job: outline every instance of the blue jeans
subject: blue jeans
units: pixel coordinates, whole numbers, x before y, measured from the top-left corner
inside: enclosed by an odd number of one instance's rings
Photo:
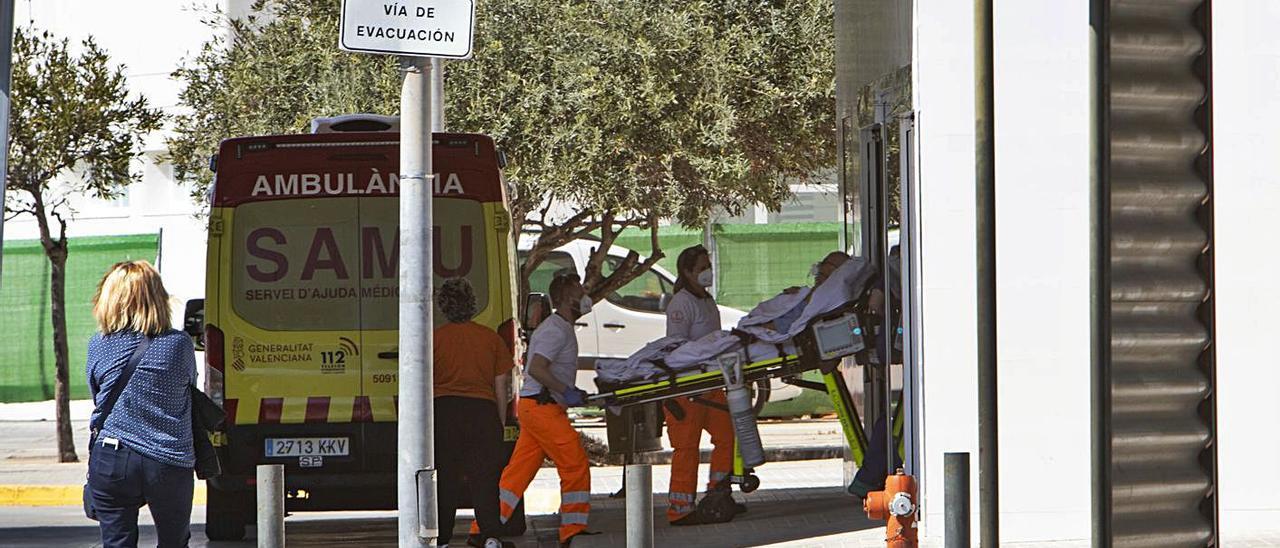
[[[123,444],[103,444],[101,439],[91,450],[88,482],[92,492],[93,504],[99,520],[103,548],[136,547],[138,543],[138,513],[141,506],[149,506],[158,537],[158,546],[162,548],[187,546],[190,539],[190,520],[194,487],[193,470],[164,464],[131,450]]]

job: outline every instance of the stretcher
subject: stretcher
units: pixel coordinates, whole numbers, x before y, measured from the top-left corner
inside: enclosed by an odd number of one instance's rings
[[[796,353],[747,363],[744,349],[750,346],[745,340],[741,348],[718,356],[704,368],[670,375],[661,379],[624,386],[601,386],[601,392],[588,398],[590,404],[617,411],[621,409],[733,388],[734,384],[747,386],[777,378],[786,383],[827,393],[831,399],[852,457],[860,467],[869,444],[845,379],[837,368],[842,359],[867,354],[870,335],[864,328],[865,322],[855,302],[810,320],[806,329],[793,338]],[[760,484],[752,469],[744,464],[738,442],[741,435],[735,437],[735,456],[734,469],[729,480],[745,492],[752,492]],[[802,373],[819,370],[824,378],[821,384],[800,379]],[[734,371],[737,375],[725,375],[726,370]]]

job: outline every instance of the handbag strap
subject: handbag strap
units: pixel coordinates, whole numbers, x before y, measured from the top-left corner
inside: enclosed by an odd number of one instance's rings
[[[147,349],[151,341],[149,336],[144,335],[130,357],[108,395],[101,408],[96,425],[91,425],[91,431],[96,432],[104,427],[108,416],[113,409],[119,397],[129,382]]]

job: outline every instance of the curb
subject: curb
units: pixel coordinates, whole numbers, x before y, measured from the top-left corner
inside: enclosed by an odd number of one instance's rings
[[[0,485],[0,507],[11,506],[43,507],[50,506],[81,506],[83,502],[83,485]],[[193,501],[194,505],[205,505],[206,495],[204,481],[196,483]]]
[[[0,485],[0,507],[24,506],[28,507],[79,506],[83,504],[83,485]],[[843,458],[844,446],[811,446],[809,447],[767,448],[765,452],[767,462],[778,462]],[[559,506],[559,490],[548,490],[544,492],[531,490],[525,493],[526,507],[532,511],[553,512]],[[636,454],[635,463],[662,465],[670,464],[672,451],[661,451]],[[206,503],[206,487],[204,481],[196,481],[193,504],[202,505]],[[607,455],[603,463],[593,461],[593,465],[622,465],[624,455]],[[710,463],[711,449],[702,449],[700,457],[700,463]]]

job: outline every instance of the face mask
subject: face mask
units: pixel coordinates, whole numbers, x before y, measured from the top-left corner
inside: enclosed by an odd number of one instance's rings
[[[584,316],[588,314],[592,311],[593,305],[593,301],[590,296],[585,295],[581,297],[578,306],[578,311],[580,316]]]
[[[714,285],[714,281],[715,279],[712,270],[708,269],[698,274],[697,281],[700,286],[704,288],[708,288]]]
[[[812,278],[817,278],[820,274],[820,265],[821,264],[817,263],[812,264],[808,275]]]

